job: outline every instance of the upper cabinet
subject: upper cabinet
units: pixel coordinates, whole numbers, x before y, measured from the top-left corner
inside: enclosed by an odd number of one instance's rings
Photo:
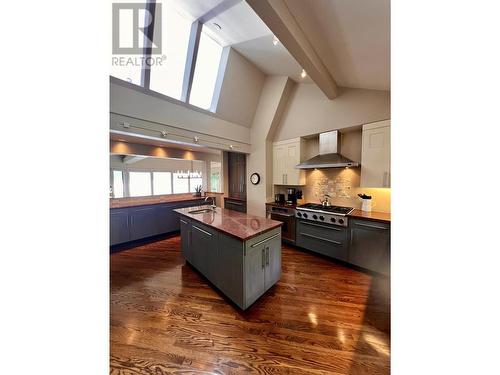
[[[244,200],[246,199],[246,154],[238,153],[228,152],[228,179],[229,197],[236,198]]]
[[[362,149],[361,172],[361,187],[374,188],[389,188],[391,176],[390,167],[390,120],[386,120],[378,122],[372,123],[363,126],[362,135]]]
[[[306,185],[305,171],[294,167],[303,161],[304,145],[304,140],[298,138],[276,142],[273,143],[273,184],[280,185]]]

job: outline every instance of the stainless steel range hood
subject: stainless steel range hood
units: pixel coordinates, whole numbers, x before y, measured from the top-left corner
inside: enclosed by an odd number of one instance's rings
[[[328,168],[355,167],[359,166],[360,164],[345,157],[340,153],[341,147],[341,135],[339,131],[332,131],[328,132],[322,133],[319,136],[319,155],[297,165],[296,168],[301,169]]]

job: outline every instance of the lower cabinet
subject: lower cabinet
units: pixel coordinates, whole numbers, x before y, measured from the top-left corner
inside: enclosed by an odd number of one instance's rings
[[[117,209],[110,209],[110,246],[115,245],[131,241],[171,232],[179,231],[180,227],[179,214],[173,211],[175,208],[188,207],[203,204],[203,198],[190,201],[169,203],[130,207]]]
[[[296,242],[297,246],[334,258],[344,261],[348,261],[349,243],[349,229],[345,227],[342,227],[320,223],[305,221],[307,220],[298,220],[297,223]]]
[[[156,229],[155,206],[144,206],[142,207],[136,207],[130,208],[129,212],[130,230],[130,240],[135,240],[151,236],[158,234]]]
[[[281,237],[278,235],[268,235],[267,233],[265,237],[259,236],[247,242],[246,246],[245,267],[245,289],[246,303],[249,305],[254,302],[266,291],[278,281],[281,275]]]
[[[181,241],[182,253],[188,262],[199,271],[221,291],[237,305],[245,310],[281,278],[281,229],[277,228],[244,242],[215,230],[196,221],[182,216],[180,220],[181,226]]]
[[[110,211],[110,245],[113,245],[130,241],[130,235],[129,214],[128,209],[115,209]]]
[[[191,263],[206,277],[214,283],[217,273],[218,241],[218,232],[211,228],[196,221],[191,221]]]
[[[390,272],[390,224],[366,220],[354,219],[350,219],[349,223],[351,239],[348,262],[353,264],[370,270],[388,275]]]
[[[180,218],[180,222],[181,244],[181,252],[185,259],[192,259],[192,249],[191,224],[190,220],[186,218]]]

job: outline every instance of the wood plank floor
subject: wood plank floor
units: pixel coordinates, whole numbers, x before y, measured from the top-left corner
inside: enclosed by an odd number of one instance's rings
[[[238,374],[242,373],[269,374],[388,374],[390,370],[390,307],[388,279],[363,272],[293,247],[283,246],[281,280],[244,313],[230,302],[184,260],[180,252],[180,236],[176,236],[156,242],[111,254],[110,374]]]

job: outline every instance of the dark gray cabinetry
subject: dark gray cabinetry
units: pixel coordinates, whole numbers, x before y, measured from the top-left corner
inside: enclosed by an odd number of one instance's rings
[[[219,233],[218,264],[223,265],[222,267],[218,267],[218,273],[214,284],[227,296],[241,307],[243,306],[244,292],[242,287],[243,283],[244,249],[244,243],[232,237],[227,236]]]
[[[334,258],[345,261],[348,261],[349,235],[349,229],[344,227],[340,227],[326,224],[322,224],[303,220],[297,220],[297,227],[296,244],[299,246],[318,253]]]
[[[246,201],[242,201],[242,200],[225,197],[224,200],[224,208],[240,212],[246,213],[247,210]]]
[[[129,209],[130,235],[130,240],[135,240],[151,236],[157,234],[156,226],[155,213],[155,206],[142,206],[140,207],[133,207]]]
[[[192,242],[191,231],[192,229],[190,220],[186,218],[180,218],[180,222],[181,242],[181,250],[183,255],[185,259],[192,259],[192,245],[191,247]]]
[[[179,231],[180,227],[179,214],[173,211],[175,208],[188,207],[203,204],[203,199],[199,199],[182,202],[176,202],[161,204],[138,206],[116,209],[110,209],[110,246],[115,245],[131,241],[171,232]]]
[[[246,155],[239,153],[234,153],[230,152],[228,155],[228,186],[229,190],[228,195],[231,197],[242,199],[246,199]]]
[[[110,245],[113,245],[130,241],[130,230],[128,213],[128,209],[115,209],[110,211]]]
[[[191,262],[203,275],[216,284],[216,280],[215,280],[217,273],[216,266],[217,268],[218,244],[218,232],[213,229],[202,224],[196,221],[191,221]]]
[[[279,280],[281,273],[281,232],[279,227],[244,242],[200,223],[181,216],[181,240],[182,252],[186,259],[190,263],[208,279],[220,290],[241,308],[246,309]]]
[[[246,302],[249,307],[259,297],[273,285],[278,281],[281,275],[281,239],[280,232],[273,231],[250,240],[246,242],[245,273],[245,292]]]
[[[350,219],[349,223],[351,240],[349,252],[348,262],[361,267],[377,272],[385,274],[389,274],[390,270],[390,224],[366,220]]]
[[[180,229],[179,220],[178,214],[172,210],[178,207],[174,204],[159,204],[155,206],[156,234],[168,233],[169,232],[176,231]]]

